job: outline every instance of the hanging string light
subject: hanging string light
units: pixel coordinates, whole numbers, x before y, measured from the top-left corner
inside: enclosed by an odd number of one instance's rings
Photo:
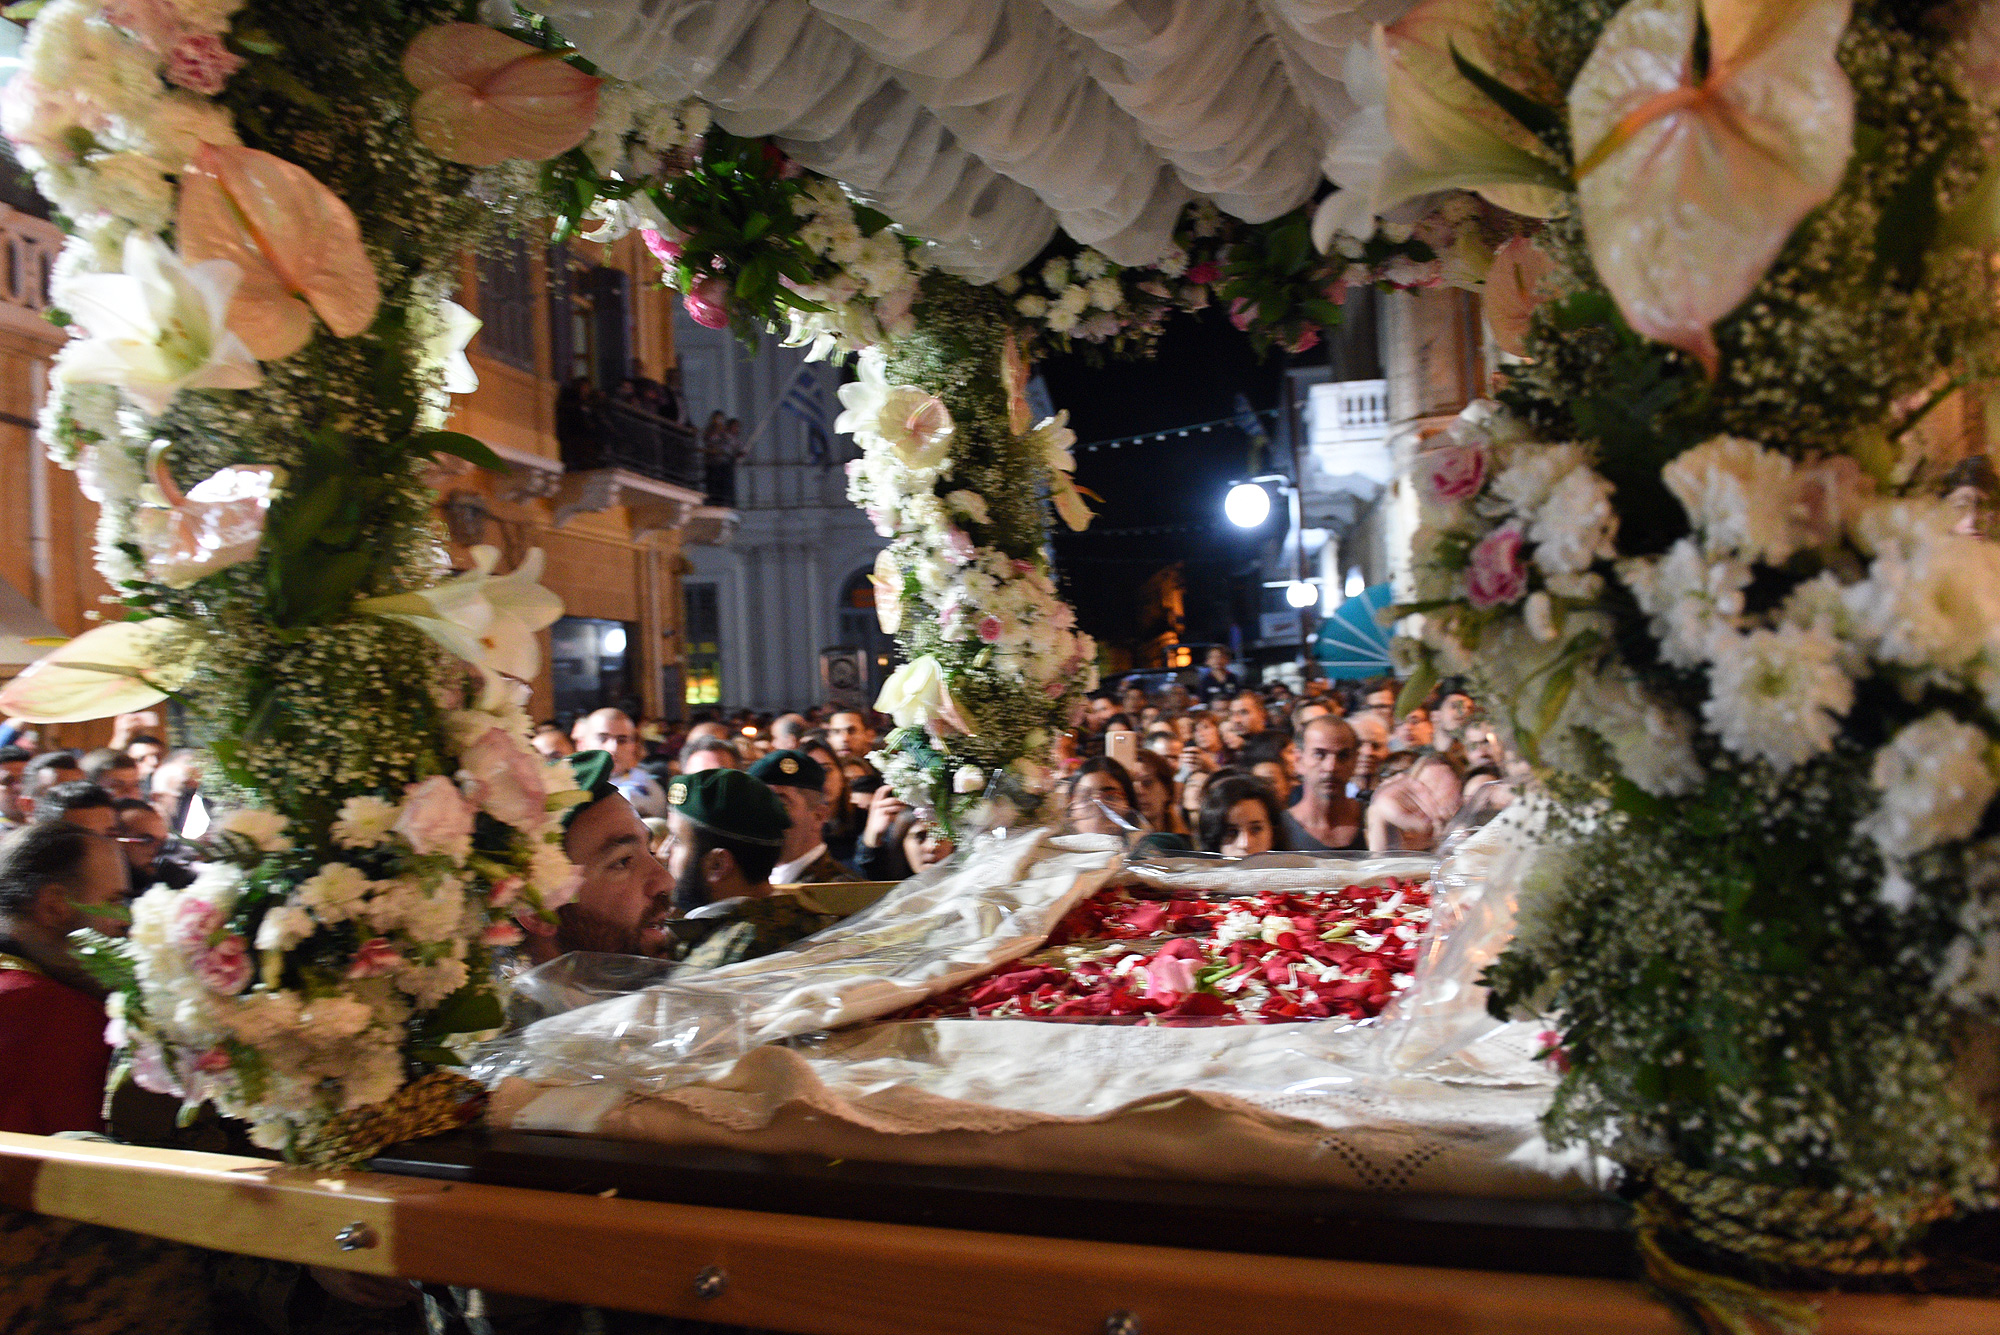
[[[1207,421],[1190,423],[1183,426],[1090,442],[1073,447],[1076,453],[1119,448],[1123,445],[1164,441],[1173,437],[1185,438],[1196,432],[1209,433],[1218,427],[1243,427],[1245,417],[1276,420],[1281,412],[1281,408],[1268,408]]]

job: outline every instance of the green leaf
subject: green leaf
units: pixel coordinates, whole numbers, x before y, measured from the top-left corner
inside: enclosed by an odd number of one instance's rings
[[[1453,43],[1450,48],[1453,64],[1462,76],[1524,128],[1536,136],[1562,128],[1564,121],[1559,112],[1520,93],[1465,58]]]
[[[764,235],[770,228],[771,220],[765,213],[753,213],[745,223],[742,230],[744,239],[748,241],[755,241]]]
[[[294,504],[285,507],[274,518],[271,537],[272,546],[289,555],[298,553],[319,534],[339,508],[345,496],[345,479],[337,474],[323,479]]]
[[[509,469],[507,463],[485,443],[472,436],[457,432],[437,431],[420,434],[411,439],[412,446],[422,452],[448,454],[468,461],[491,472],[505,474]]]
[[[1439,676],[1431,659],[1427,656],[1418,665],[1397,696],[1394,715],[1400,720],[1420,704],[1438,684]]]
[[[405,1056],[411,1060],[434,1066],[460,1066],[464,1064],[463,1058],[449,1048],[441,1045],[423,1045],[405,1049]]]
[[[499,999],[488,983],[470,982],[443,1000],[422,1022],[425,1031],[435,1035],[474,1032],[498,1028],[504,1024],[504,1013]]]

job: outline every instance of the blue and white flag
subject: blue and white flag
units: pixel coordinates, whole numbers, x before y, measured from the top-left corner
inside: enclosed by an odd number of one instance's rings
[[[802,365],[794,376],[780,403],[783,409],[800,420],[803,424],[808,458],[824,467],[830,465],[831,417],[828,411],[824,388],[814,366]]]

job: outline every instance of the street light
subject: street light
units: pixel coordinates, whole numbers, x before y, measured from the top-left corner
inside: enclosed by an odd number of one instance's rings
[[[1286,598],[1289,605],[1297,609],[1303,609],[1319,601],[1319,593],[1311,583],[1305,580],[1295,580],[1286,587]]]
[[[1271,510],[1270,492],[1256,482],[1242,482],[1232,486],[1226,494],[1223,507],[1226,518],[1240,528],[1257,528],[1266,522]]]

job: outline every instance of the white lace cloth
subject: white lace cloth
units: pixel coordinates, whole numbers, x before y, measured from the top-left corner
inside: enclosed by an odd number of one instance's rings
[[[935,247],[934,261],[979,282],[1021,268],[1046,243],[1057,226],[1123,264],[1145,264],[1166,253],[1179,211],[1193,193],[1250,222],[1269,220],[1308,200],[1320,178],[1319,160],[1355,108],[1342,83],[1346,50],[1376,21],[1396,18],[1411,0],[731,0],[530,0],[598,65],[667,97],[698,94],[732,133],[776,136],[802,164],[843,181]]]
[[[979,1020],[876,1023],[773,1047],[768,1041],[881,1016],[1033,950],[1068,909],[1107,882],[1116,860],[1109,841],[1033,834],[979,847],[964,867],[907,884],[866,913],[790,951],[543,1020],[508,1040],[483,1072],[500,1085],[488,1116],[498,1126],[619,1138],[893,1161],[1491,1195],[1552,1196],[1593,1189],[1603,1174],[1586,1155],[1549,1151],[1535,1126],[1551,1085],[1526,1026],[1505,1026],[1413,1073],[1386,1062],[1385,1026],[1329,1023],[1191,1028]],[[1329,878],[1421,873],[1428,863],[1403,857],[1235,873],[1240,881],[1327,884]],[[1209,867],[1198,874],[1208,887],[1253,888]]]

